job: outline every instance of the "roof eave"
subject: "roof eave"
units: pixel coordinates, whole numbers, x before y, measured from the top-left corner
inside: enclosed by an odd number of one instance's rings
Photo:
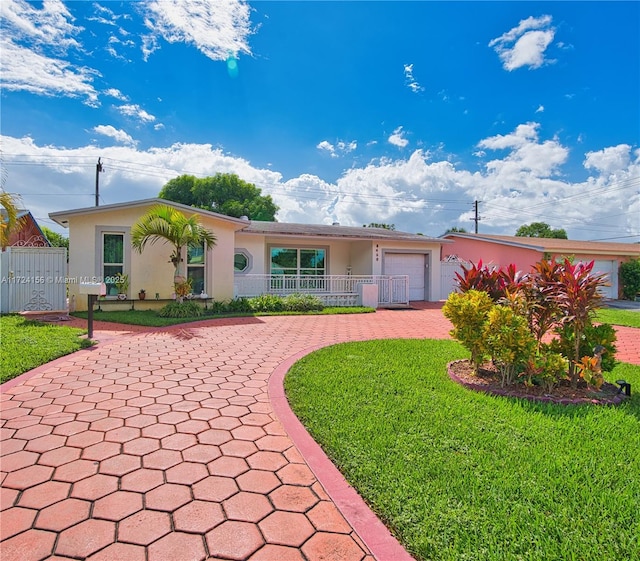
[[[224,220],[238,225],[245,229],[248,223],[247,220],[228,216],[206,210],[159,198],[152,198],[120,203],[116,203],[107,205],[81,208],[64,211],[60,211],[49,213],[50,218],[63,227],[68,227],[68,218],[72,216],[76,216],[114,210],[144,206],[157,205],[168,205],[183,211]]]

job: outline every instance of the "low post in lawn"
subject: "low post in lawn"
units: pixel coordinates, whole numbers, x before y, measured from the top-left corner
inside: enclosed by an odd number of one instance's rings
[[[87,335],[90,340],[93,336],[93,306],[98,296],[102,295],[106,295],[106,285],[103,283],[80,283],[79,290],[79,294],[87,294],[88,300],[88,333]]]

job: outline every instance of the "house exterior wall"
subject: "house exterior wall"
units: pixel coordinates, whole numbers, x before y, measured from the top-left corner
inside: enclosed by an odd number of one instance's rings
[[[69,216],[70,257],[69,262],[69,298],[76,310],[87,310],[87,298],[79,295],[79,282],[102,282],[101,259],[101,233],[106,232],[124,232],[125,260],[124,268],[130,279],[129,298],[136,298],[140,289],[145,288],[148,299],[154,299],[157,293],[160,299],[171,298],[173,291],[173,266],[168,259],[172,250],[170,245],[159,241],[154,244],[147,244],[142,254],[135,252],[130,246],[130,229],[137,219],[153,205],[146,207],[121,208]],[[233,265],[235,225],[208,217],[201,217],[201,224],[213,231],[217,238],[217,245],[208,252],[206,260],[206,290],[209,296],[218,299],[233,298]]]
[[[375,244],[372,242],[367,240],[365,241],[355,241],[351,243],[350,250],[350,261],[353,275],[373,275],[374,261],[373,248]]]
[[[247,274],[270,274],[270,247],[322,248],[327,250],[327,275],[342,275],[347,274],[347,268],[351,266],[351,242],[340,240],[331,240],[327,238],[312,239],[308,238],[260,235],[237,232],[235,246],[237,250],[245,250],[250,253],[252,260],[251,270],[246,271]],[[370,274],[368,273],[357,273],[353,270],[351,274]]]
[[[566,257],[572,257],[576,261],[580,261],[585,262],[606,260],[611,261],[616,261],[619,265],[633,258],[632,256],[610,255],[602,254],[580,253],[573,253],[569,255],[561,253],[550,253],[551,257],[559,261],[563,260]]]
[[[504,266],[514,263],[517,269],[524,272],[529,272],[533,264],[542,259],[543,253],[530,249],[489,242],[484,240],[480,240],[461,238],[451,238],[454,242],[454,244],[442,246],[442,258],[443,260],[452,255],[457,255],[460,259],[477,264],[482,259],[483,265]]]
[[[243,234],[241,231],[236,233],[235,244],[236,251],[242,251],[249,255],[250,261],[249,267],[244,274],[266,274],[265,258],[267,260],[265,245],[265,236],[261,235],[251,235]]]
[[[208,259],[207,291],[210,296],[217,300],[225,300],[232,299],[234,295],[233,285],[234,275],[235,232],[237,228],[235,224],[213,219],[203,219],[201,223],[214,232],[217,238],[216,246],[209,252]]]
[[[633,257],[612,253],[562,252],[546,252],[493,242],[485,240],[452,237],[454,244],[442,245],[442,260],[451,255],[456,255],[461,259],[477,264],[480,259],[487,265],[505,266],[514,263],[518,269],[526,272],[530,271],[532,266],[546,256],[560,261],[569,256],[576,261],[586,262],[604,260],[617,261],[619,265]]]
[[[441,247],[443,259],[450,255],[455,255],[464,260],[477,264],[481,258],[484,265],[506,266],[514,262],[517,269],[524,272],[530,272],[534,264],[544,258],[553,259],[560,262],[568,257],[574,262],[587,262],[596,261],[593,273],[604,273],[609,275],[610,288],[603,292],[607,298],[620,298],[620,289],[618,275],[620,264],[637,257],[621,254],[618,247],[610,249],[605,248],[597,253],[586,251],[569,250],[565,251],[540,251],[487,240],[452,237],[454,244]]]
[[[351,275],[380,275],[384,274],[383,261],[385,252],[406,253],[417,253],[426,255],[428,259],[426,300],[437,301],[440,296],[440,243],[427,243],[405,242],[396,240],[386,241],[354,240],[332,240],[328,238],[312,238],[281,236],[269,236],[236,232],[236,250],[245,250],[250,253],[252,260],[252,268],[246,274],[270,274],[269,251],[272,246],[307,248],[326,248],[328,252],[327,275],[345,275],[351,267]]]

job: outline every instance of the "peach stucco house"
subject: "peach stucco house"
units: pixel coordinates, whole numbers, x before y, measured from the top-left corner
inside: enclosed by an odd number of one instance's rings
[[[513,263],[521,271],[528,272],[533,264],[544,258],[560,260],[567,257],[586,262],[595,261],[594,271],[608,274],[610,285],[606,291],[605,297],[618,299],[618,270],[620,264],[631,259],[640,258],[640,244],[597,242],[548,238],[537,238],[465,233],[449,233],[441,237],[454,243],[442,246],[442,260],[450,260],[455,256],[461,260],[476,263],[480,260],[486,265],[505,266]]]
[[[69,230],[69,297],[77,310],[86,309],[86,298],[81,298],[78,283],[95,281],[107,283],[107,299],[116,300],[116,287],[109,280],[117,271],[129,275],[128,303],[135,303],[136,308],[152,305],[154,299],[166,300],[172,297],[173,266],[169,261],[171,247],[161,242],[147,246],[141,255],[131,248],[131,226],[145,213],[156,204],[169,204],[188,215],[197,214],[202,224],[216,235],[217,243],[214,249],[185,251],[183,257],[187,275],[193,280],[194,296],[204,293],[217,300],[271,293],[309,292],[334,305],[352,305],[362,298],[363,284],[376,285],[378,291],[366,288],[369,298],[378,296],[378,304],[408,304],[409,300],[438,301],[440,292],[440,247],[450,242],[436,238],[378,228],[260,222],[234,218],[160,199],[147,199],[136,201],[50,213],[51,218]],[[141,288],[146,290],[146,304],[135,301]]]

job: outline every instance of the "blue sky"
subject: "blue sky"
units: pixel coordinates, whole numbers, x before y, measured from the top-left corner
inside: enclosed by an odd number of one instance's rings
[[[570,238],[640,242],[640,2],[256,2],[187,0],[38,2],[1,0],[1,135],[4,190],[18,194],[42,224],[52,227],[48,212],[94,205],[95,164],[100,156],[105,171],[100,176],[101,205],[156,196],[164,182],[185,172],[200,176],[230,171],[257,185],[280,206],[279,221],[356,225],[378,222],[392,223],[400,230],[437,236],[453,225],[473,231],[473,201],[480,200],[480,232],[513,234],[520,225],[540,220],[568,231]]]

